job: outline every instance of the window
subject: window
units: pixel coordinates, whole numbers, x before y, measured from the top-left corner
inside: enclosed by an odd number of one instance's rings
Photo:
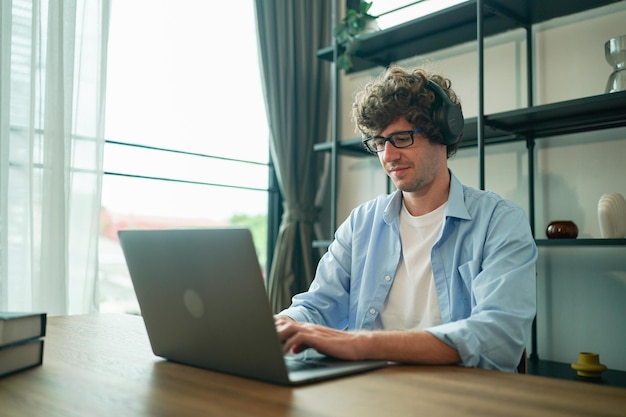
[[[204,0],[114,0],[112,4],[108,56],[106,132],[100,246],[99,250],[101,311],[139,312],[116,233],[123,228],[146,228],[244,225],[251,228],[262,267],[266,259],[269,162],[268,132],[259,70],[253,1],[211,2]]]
[[[377,23],[381,29],[385,29],[444,9],[466,1],[466,0],[394,0],[378,1],[374,0],[370,9],[369,13],[374,16],[378,16]]]

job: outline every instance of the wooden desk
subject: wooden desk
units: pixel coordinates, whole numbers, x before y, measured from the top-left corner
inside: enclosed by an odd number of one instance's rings
[[[152,354],[141,317],[128,315],[98,314],[49,318],[43,366],[0,379],[0,416],[7,416],[256,416],[412,416],[416,415],[429,416],[626,416],[626,389],[574,381],[567,381],[528,375],[516,375],[484,370],[448,367],[398,366],[296,388],[289,388],[203,370],[164,361]]]

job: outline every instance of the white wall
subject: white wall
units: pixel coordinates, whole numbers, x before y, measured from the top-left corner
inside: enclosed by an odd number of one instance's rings
[[[538,353],[540,358],[570,363],[576,361],[579,351],[599,352],[601,361],[612,369],[626,370],[626,249],[622,247],[540,248],[538,268]],[[619,192],[626,196],[626,128],[613,129],[537,140],[535,166],[536,184],[536,236],[542,238],[548,221],[559,219],[571,219],[579,226],[579,237],[600,238],[596,204],[603,193]],[[544,104],[602,94],[612,69],[604,58],[604,44],[609,38],[626,33],[626,1],[598,9],[546,22],[534,27],[535,67],[535,104]],[[521,29],[485,40],[485,109],[487,114],[526,106],[525,35]],[[472,42],[432,54],[400,62],[406,67],[419,65],[448,76],[461,99],[466,117],[477,116],[477,98],[476,43]],[[528,177],[526,149],[523,142],[486,147],[486,187],[528,208]],[[338,221],[343,221],[353,207],[386,191],[386,178],[375,157],[367,158],[341,157],[340,162]],[[354,91],[371,78],[380,74],[381,68],[342,77],[341,136],[345,138],[357,136],[350,118],[350,109]],[[476,148],[461,150],[448,164],[462,182],[477,187],[478,179]]]

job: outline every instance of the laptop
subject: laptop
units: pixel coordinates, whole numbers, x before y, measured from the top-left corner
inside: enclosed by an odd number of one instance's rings
[[[126,230],[118,232],[122,248],[154,355],[171,361],[206,369],[283,385],[298,385],[371,370],[388,365],[387,361],[343,361],[321,355],[310,349],[299,355],[283,355],[251,234],[247,228],[202,228],[196,229]]]

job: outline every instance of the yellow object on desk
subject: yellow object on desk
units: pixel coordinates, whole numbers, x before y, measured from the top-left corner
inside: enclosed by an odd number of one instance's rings
[[[600,363],[599,358],[599,354],[591,352],[580,352],[578,355],[578,361],[571,364],[572,368],[577,371],[578,376],[590,378],[598,378],[602,375],[600,374],[608,369],[606,366]]]

